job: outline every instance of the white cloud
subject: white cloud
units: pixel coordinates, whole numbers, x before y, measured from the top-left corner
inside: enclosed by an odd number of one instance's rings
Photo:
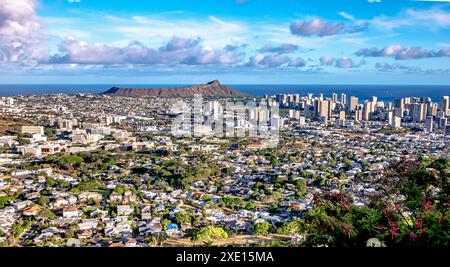
[[[338,13],[339,15],[346,19],[353,21],[355,20],[355,17],[354,16],[343,11],[342,11]]]
[[[380,28],[387,29],[395,29],[405,27],[419,26],[433,29],[436,28],[446,28],[450,26],[450,13],[447,12],[438,7],[434,7],[432,8],[423,10],[413,9],[409,8],[397,15],[392,17],[384,15],[378,16],[373,19],[369,21],[370,25]]]
[[[44,34],[42,32],[42,23],[36,15],[35,10],[38,2],[34,0],[2,0],[0,11],[0,62],[7,62],[31,63],[45,56],[46,52],[40,47],[45,38]]]
[[[437,51],[433,50],[427,50],[420,47],[403,47],[400,45],[390,45],[380,49],[375,47],[369,48],[364,48],[357,51],[355,55],[366,57],[392,57],[398,60],[402,60],[421,59],[425,58],[446,57],[450,57],[450,47],[443,48]]]
[[[51,57],[43,63],[54,64],[76,64],[99,65],[125,65],[129,64],[133,65],[137,64],[150,65],[229,65],[238,63],[243,59],[244,55],[239,46],[226,46],[220,50],[215,50],[201,43],[201,39],[189,39],[177,37],[172,37],[170,41],[164,46],[157,49],[151,48],[138,41],[130,42],[127,46],[121,47],[98,43],[91,44],[73,39],[67,39],[62,42],[60,46],[60,53]]]
[[[335,58],[330,56],[321,56],[319,60],[321,65],[325,65],[328,66],[332,65],[335,61]]]
[[[153,46],[159,45],[166,40],[173,36],[177,36],[187,38],[200,37],[213,48],[221,48],[224,44],[235,43],[243,43],[249,36],[249,30],[244,23],[225,21],[213,16],[210,17],[206,20],[180,19],[162,19],[157,17],[147,16],[134,16],[131,21],[113,26],[113,30],[121,34],[128,40],[139,40]]]
[[[290,28],[292,34],[300,36],[309,37],[313,36],[322,37],[331,36],[340,34],[344,34],[361,32],[367,30],[367,23],[357,23],[352,25],[348,25],[340,22],[327,21],[319,18],[314,18],[307,21],[296,21],[291,23]]]

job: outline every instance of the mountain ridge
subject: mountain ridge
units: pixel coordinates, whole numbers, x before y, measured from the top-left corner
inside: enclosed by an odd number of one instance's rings
[[[183,87],[161,88],[129,88],[113,87],[106,91],[101,94],[107,94],[123,96],[144,96],[167,97],[190,97],[196,94],[201,94],[205,96],[221,97],[238,96],[243,96],[246,95],[232,88],[221,84],[218,80],[214,80],[204,84],[195,85]]]

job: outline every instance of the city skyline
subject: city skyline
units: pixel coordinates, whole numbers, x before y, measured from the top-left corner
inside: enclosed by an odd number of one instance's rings
[[[1,2],[4,7],[0,13],[0,83],[164,83],[168,84],[195,83],[218,79],[225,83],[300,84],[450,84],[449,65],[450,45],[446,39],[450,30],[450,5],[444,1],[369,1],[365,0],[343,1],[304,1],[284,1],[281,5],[269,0],[185,1],[163,1],[141,2],[72,0],[68,1],[7,0]]]

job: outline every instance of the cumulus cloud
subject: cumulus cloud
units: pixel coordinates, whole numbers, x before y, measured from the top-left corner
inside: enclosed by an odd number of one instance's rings
[[[228,46],[221,50],[214,50],[203,44],[200,39],[189,39],[173,37],[166,45],[158,49],[151,48],[140,42],[136,41],[130,42],[126,47],[119,47],[103,44],[91,44],[72,39],[65,39],[59,46],[60,53],[51,57],[46,63],[59,64],[103,64],[107,65],[116,64],[165,64],[169,65],[184,64],[188,65],[233,64],[240,62],[245,55],[238,48],[232,49]]]
[[[324,65],[328,66],[333,65],[334,61],[335,63],[335,58],[330,56],[323,56],[319,58],[320,63],[322,64],[320,65]]]
[[[202,40],[199,38],[194,39],[190,38],[182,38],[174,36],[163,48],[162,46],[159,50],[162,52],[170,52],[179,50],[188,49],[198,46]]]
[[[35,13],[37,2],[34,0],[2,0],[0,11],[0,58],[1,62],[30,63],[45,57],[46,51],[42,50],[40,46],[45,39],[45,37],[42,31],[42,25]]]
[[[375,68],[379,71],[384,72],[389,72],[402,71],[407,73],[411,73],[434,74],[446,74],[450,73],[450,69],[424,69],[420,67],[409,66],[401,65],[397,63],[392,64],[381,62],[375,64]]]
[[[259,52],[264,53],[273,53],[282,54],[295,52],[299,50],[299,46],[294,44],[285,43],[278,46],[274,46],[270,44],[267,44],[259,50]]]
[[[407,66],[401,65],[397,63],[393,64],[385,63],[376,63],[375,66],[376,69],[383,72],[389,72],[398,70],[402,70],[410,72],[415,71],[420,71],[420,68]]]
[[[360,66],[364,64],[366,62],[362,61],[358,64],[354,63],[354,62],[351,58],[343,57],[335,60],[335,67],[340,68],[355,68]]]
[[[348,33],[354,33],[363,31],[367,30],[368,23],[362,23],[351,25],[349,25],[339,22],[338,23],[326,21],[319,18],[315,18],[309,21],[300,21],[292,22],[290,26],[290,30],[292,34],[302,36],[308,36],[306,37],[315,36],[322,37]]]
[[[306,63],[304,59],[300,57],[294,57],[296,58],[292,58],[288,64],[289,67],[302,67],[306,66]]]
[[[390,16],[382,15],[376,17],[369,21],[372,27],[377,27],[387,29],[395,29],[403,27],[417,27],[417,26],[434,29],[442,28],[444,29],[450,26],[450,13],[441,7],[439,6],[435,6],[429,9],[415,9],[409,8],[404,10],[400,13],[394,16]]]
[[[389,46],[379,49],[375,47],[369,48],[364,48],[359,50],[355,53],[357,56],[370,57],[392,57],[398,60],[420,59],[424,58],[443,57],[450,57],[450,48],[444,48],[436,51],[434,50],[427,50],[420,47],[414,47],[406,48],[399,45],[389,45]]]
[[[303,59],[299,57],[291,58],[291,57],[274,54],[268,55],[259,54],[259,55],[254,56],[250,57],[250,58],[246,66],[253,67],[279,67],[283,66],[294,67],[302,67],[306,65],[306,63]]]

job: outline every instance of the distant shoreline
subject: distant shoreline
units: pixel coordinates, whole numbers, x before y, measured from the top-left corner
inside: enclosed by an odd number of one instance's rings
[[[434,101],[438,101],[442,95],[450,95],[450,85],[353,85],[346,85],[340,84],[332,85],[326,84],[322,85],[300,84],[280,84],[276,85],[270,84],[225,84],[243,93],[259,96],[281,94],[296,94],[305,95],[309,93],[317,94],[322,93],[326,96],[330,96],[333,92],[338,94],[343,93],[358,97],[362,100],[367,99],[372,96],[378,96],[381,101],[393,101],[393,99],[405,97],[430,97]],[[0,84],[0,96],[9,96],[41,94],[56,94],[60,93],[69,94],[76,94],[80,93],[93,94],[99,94],[115,86],[132,87],[136,88],[155,87],[168,88],[192,85],[190,84]]]

